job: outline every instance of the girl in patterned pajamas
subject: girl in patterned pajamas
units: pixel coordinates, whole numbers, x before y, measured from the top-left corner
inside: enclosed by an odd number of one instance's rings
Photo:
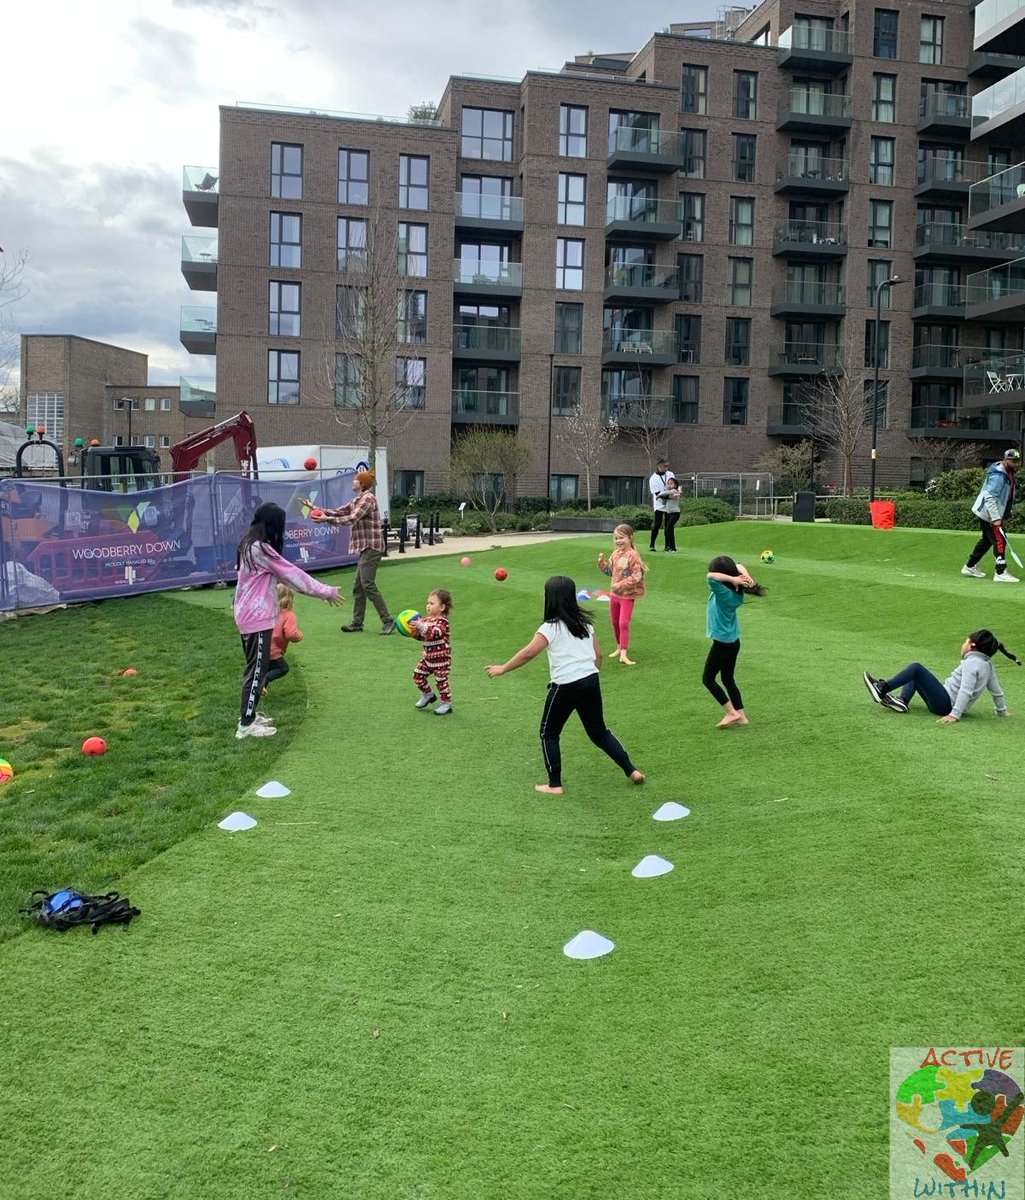
[[[413,681],[421,692],[421,697],[414,706],[419,709],[424,709],[438,700],[438,695],[429,687],[428,676],[434,676],[442,702],[435,711],[435,715],[449,715],[452,711],[449,675],[451,664],[451,647],[448,615],[452,607],[452,596],[446,589],[436,589],[430,593],[426,605],[426,616],[416,623],[417,632],[424,644],[423,654],[413,673]]]

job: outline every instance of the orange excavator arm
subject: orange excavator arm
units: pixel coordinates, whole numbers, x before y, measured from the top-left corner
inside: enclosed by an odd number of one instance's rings
[[[257,443],[254,423],[250,414],[244,410],[236,415],[206,429],[198,431],[178,441],[170,450],[174,481],[178,482],[188,477],[206,452],[230,438],[234,444],[238,464],[243,473],[257,477]]]

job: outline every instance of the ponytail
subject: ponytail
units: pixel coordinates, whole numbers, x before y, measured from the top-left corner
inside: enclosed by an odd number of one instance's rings
[[[976,649],[988,658],[992,658],[998,651],[1020,666],[1022,665],[1021,660],[1003,645],[989,629],[981,629],[968,635],[968,639]]]

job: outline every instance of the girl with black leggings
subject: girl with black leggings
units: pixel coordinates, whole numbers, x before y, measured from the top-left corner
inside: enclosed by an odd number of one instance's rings
[[[740,650],[740,636],[738,610],[747,595],[764,595],[767,590],[752,578],[745,567],[726,555],[711,560],[707,575],[710,591],[707,609],[707,636],[712,639],[702,678],[703,684],[723,709],[723,718],[718,724],[719,728],[749,724],[740,691],[735,680],[735,669]]]

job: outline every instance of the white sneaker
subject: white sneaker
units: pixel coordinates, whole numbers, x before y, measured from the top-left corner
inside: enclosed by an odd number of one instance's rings
[[[1019,578],[1006,571],[1002,573],[998,573],[994,575],[994,582],[1016,583],[1020,582]]]
[[[254,720],[254,722],[247,726],[240,723],[237,728],[235,736],[239,740],[251,737],[261,738],[276,735],[277,729],[271,725]]]
[[[977,567],[965,565],[961,570],[961,575],[976,578],[986,578],[986,573],[978,568]]]
[[[272,719],[262,713],[256,712],[253,722],[265,725],[272,725],[273,723]]]

